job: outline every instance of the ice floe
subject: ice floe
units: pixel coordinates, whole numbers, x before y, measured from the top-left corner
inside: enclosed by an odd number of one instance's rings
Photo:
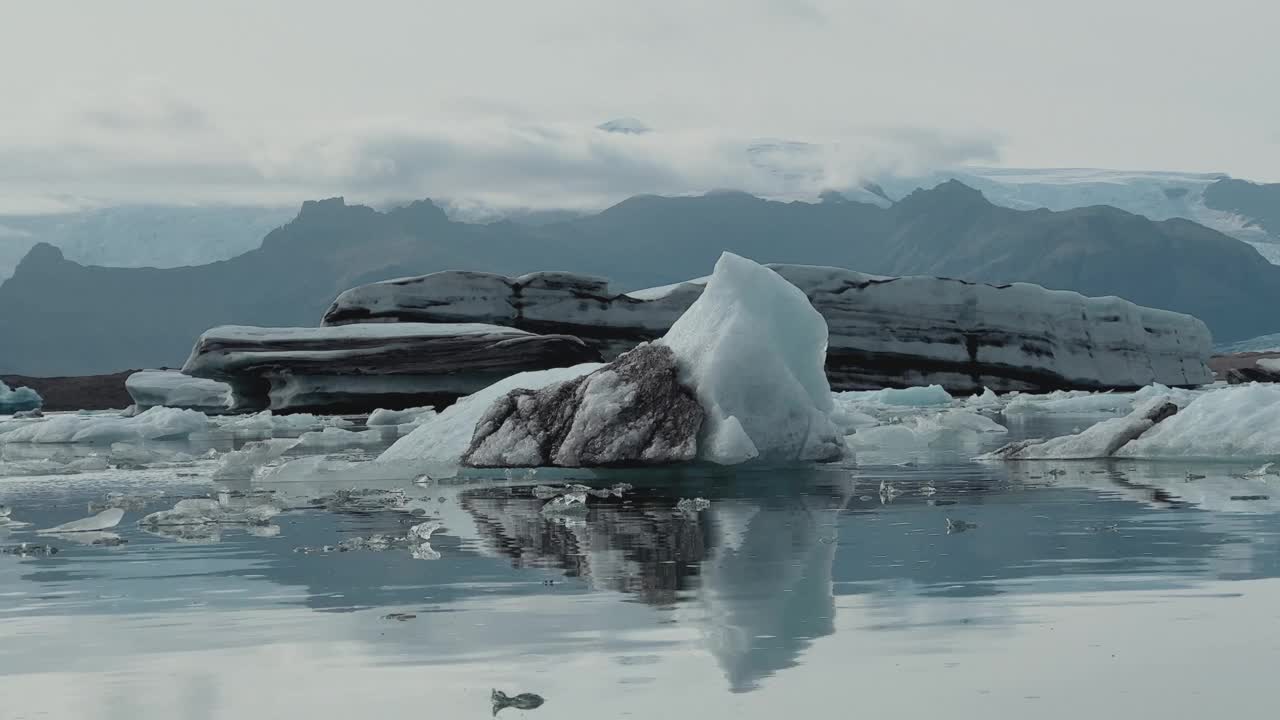
[[[35,410],[41,407],[43,403],[41,396],[33,388],[25,387],[11,388],[0,380],[0,415],[17,413],[18,412]]]

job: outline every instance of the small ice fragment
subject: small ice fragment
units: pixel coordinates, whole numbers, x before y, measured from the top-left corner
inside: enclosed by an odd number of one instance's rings
[[[1206,476],[1201,474],[1197,474],[1187,471],[1184,480],[1188,482],[1196,480],[1205,479]]]
[[[887,502],[891,502],[902,493],[895,485],[882,479],[879,488],[879,493],[882,503]]]
[[[624,482],[622,483],[617,483],[610,488],[610,492],[613,496],[621,498],[625,493],[633,490],[633,485]]]
[[[491,694],[492,708],[492,715],[496,716],[502,709],[513,708],[520,710],[533,710],[544,704],[544,699],[539,695],[531,693],[522,693],[511,697],[502,692],[494,689]]]
[[[1267,463],[1256,469],[1248,471],[1244,475],[1245,478],[1254,479],[1265,479],[1274,463]]]
[[[542,512],[546,514],[579,513],[587,513],[587,494],[580,492],[568,492],[552,499],[542,506]]]
[[[428,542],[433,534],[443,529],[443,525],[436,521],[428,521],[409,528],[407,536],[411,542]]]
[[[677,502],[676,509],[683,513],[691,515],[708,509],[711,505],[710,501],[700,497],[690,499],[682,499]]]
[[[6,519],[11,515],[12,509],[8,506],[0,503],[0,519]]]
[[[382,619],[403,622],[414,619],[418,616],[413,613],[397,612],[393,612],[382,616]]]
[[[948,517],[946,520],[946,530],[947,534],[959,533],[979,527],[977,523],[973,523],[962,520],[954,520]]]
[[[73,521],[51,528],[39,531],[41,534],[48,533],[91,532],[105,530],[115,527],[124,516],[124,510],[117,508],[110,508],[93,516]]]
[[[24,542],[17,545],[11,546],[0,547],[0,554],[5,554],[14,555],[22,557],[39,556],[50,556],[59,553],[58,548],[48,545],[36,544]]]
[[[931,496],[937,493],[936,488],[931,484],[925,484],[920,490],[921,494],[927,497]]]
[[[532,493],[535,498],[545,500],[558,496],[564,491],[563,489],[544,485],[538,485],[533,488]]]
[[[422,474],[414,479],[413,482],[418,485],[428,485],[432,484],[436,482],[434,478],[428,474]]]

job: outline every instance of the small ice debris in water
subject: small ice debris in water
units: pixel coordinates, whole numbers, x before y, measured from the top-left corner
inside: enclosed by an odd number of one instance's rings
[[[962,520],[954,520],[948,517],[946,520],[946,533],[949,534],[964,532],[978,527],[977,523],[973,523]]]
[[[895,485],[882,479],[879,488],[879,495],[882,503],[891,502],[902,493]]]
[[[1256,479],[1263,480],[1270,473],[1270,469],[1275,463],[1266,463],[1260,467],[1244,473],[1243,477],[1250,479]]]
[[[635,488],[629,483],[622,482],[614,485],[610,488],[610,494],[615,497],[621,498],[626,493],[631,491]]]
[[[443,529],[443,525],[436,521],[430,521],[415,525],[409,528],[407,536],[410,541],[417,542],[428,542],[433,534]]]
[[[1268,500],[1270,496],[1264,495],[1233,495],[1229,498],[1234,501],[1255,501]]]
[[[544,699],[539,695],[532,693],[523,693],[513,696],[509,696],[503,692],[495,689],[491,692],[492,710],[492,715],[496,716],[502,709],[513,708],[520,710],[533,710],[544,704]]]
[[[93,539],[91,544],[97,546],[114,547],[127,544],[127,540],[113,533],[101,533],[101,536]]]
[[[587,494],[580,492],[567,492],[552,499],[542,506],[542,512],[546,514],[577,513],[583,513],[587,511]]]
[[[50,528],[38,531],[43,533],[94,532],[112,528],[119,524],[124,515],[124,510],[117,508],[109,508],[95,515],[66,523]]]
[[[413,482],[417,485],[428,485],[436,483],[435,479],[428,474],[422,474],[414,479]]]
[[[413,613],[397,612],[393,612],[382,616],[382,619],[403,622],[414,619],[418,616]]]
[[[936,488],[931,484],[925,484],[920,490],[920,494],[921,494],[927,497],[931,496],[937,493]]]
[[[49,556],[57,554],[59,551],[57,547],[47,545],[24,542],[17,545],[11,546],[0,547],[0,554],[5,554],[23,557],[38,556]]]
[[[36,419],[44,417],[44,413],[38,408],[34,409],[14,412],[12,416],[14,420],[21,419]]]
[[[676,510],[687,515],[692,515],[708,509],[711,505],[710,501],[700,497],[696,497],[691,499],[682,499],[677,502]]]
[[[1112,523],[1108,524],[1093,526],[1085,526],[1087,531],[1096,533],[1103,532],[1118,532],[1118,523]]]
[[[533,496],[537,499],[546,500],[560,495],[563,491],[563,489],[545,485],[537,485],[532,490]]]
[[[10,517],[12,510],[9,506],[0,503],[0,521],[4,520]]]
[[[1184,481],[1189,482],[1196,480],[1205,479],[1206,476],[1201,474],[1197,474],[1187,471],[1185,475]]]
[[[1048,471],[1048,475],[1053,477],[1057,477],[1065,475],[1067,471],[1060,469],[1055,468]]]

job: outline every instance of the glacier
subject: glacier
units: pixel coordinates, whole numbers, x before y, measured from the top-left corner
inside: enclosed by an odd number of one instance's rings
[[[417,406],[449,402],[517,372],[563,366],[598,359],[598,354],[577,338],[563,335],[544,335],[488,324],[444,324],[398,323],[309,328],[214,327],[201,335],[182,370],[183,374],[225,382],[232,388],[234,412],[267,408],[276,411],[368,412],[375,409]]]
[[[1068,291],[1052,291],[1030,284],[992,285],[929,277],[880,277],[839,268],[778,264],[766,266],[800,289],[830,328],[826,367],[829,384],[839,391],[938,384],[951,393],[1027,391],[1135,389],[1155,382],[1176,387],[1209,383],[1210,334],[1203,323],[1187,315],[1142,307],[1116,297],[1090,298]],[[614,295],[603,279],[566,273],[538,273],[517,277],[451,271],[360,286],[340,294],[322,320],[326,326],[349,327],[351,323],[482,322],[539,332],[576,335],[609,360],[642,342],[660,338],[704,292],[706,278]]]

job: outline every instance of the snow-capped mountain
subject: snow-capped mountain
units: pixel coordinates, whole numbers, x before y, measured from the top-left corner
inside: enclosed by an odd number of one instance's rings
[[[1042,208],[1058,211],[1097,205],[1108,205],[1155,220],[1186,218],[1251,244],[1272,263],[1280,264],[1280,228],[1269,228],[1264,221],[1265,212],[1257,208],[1259,201],[1246,204],[1231,201],[1239,185],[1264,191],[1278,186],[1259,185],[1229,178],[1225,174],[1091,169],[1031,169],[974,167],[937,171],[924,176],[879,179],[878,183],[895,201],[920,188],[932,188],[952,178],[981,191],[987,199],[998,205],[1023,210]],[[1275,204],[1280,211],[1280,190]]]

